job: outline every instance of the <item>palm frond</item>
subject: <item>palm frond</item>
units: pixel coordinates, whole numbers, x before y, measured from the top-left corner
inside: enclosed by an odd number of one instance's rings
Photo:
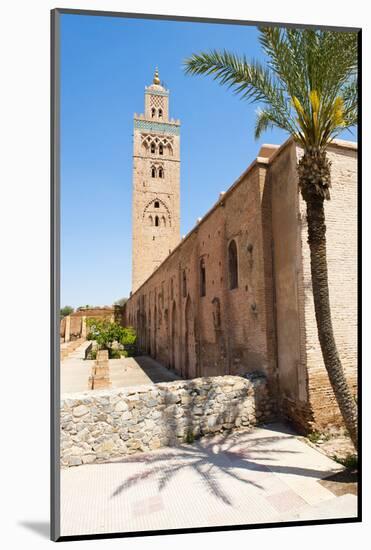
[[[262,134],[268,129],[273,129],[271,128],[277,127],[287,131],[292,134],[299,143],[304,144],[302,135],[299,129],[295,129],[291,126],[289,127],[285,118],[283,118],[275,111],[269,108],[263,109],[258,109],[256,113],[256,119],[254,135],[256,139],[260,138]]]
[[[344,86],[342,90],[342,96],[344,103],[344,116],[346,124],[346,128],[357,124],[358,120],[358,84],[356,79],[354,79]]]
[[[258,111],[254,135],[259,138],[263,131],[276,126],[290,132],[297,141],[305,147],[313,146],[323,148],[341,131],[355,124],[357,120],[357,33],[330,31],[318,31],[310,29],[286,29],[275,27],[261,27],[259,39],[264,52],[267,57],[267,63],[264,67],[260,62],[247,60],[246,55],[239,56],[225,50],[221,52],[214,50],[193,55],[184,62],[186,74],[197,75],[208,75],[230,88],[244,100],[261,103],[263,108]]]
[[[264,68],[261,64],[256,62],[248,63],[245,56],[240,57],[230,52],[224,50],[223,52],[212,51],[198,54],[194,54],[184,62],[185,70],[186,74],[199,75],[210,75],[214,80],[218,80],[221,84],[225,84],[243,99],[253,102],[262,102],[270,106],[280,115],[281,119],[286,119],[285,128],[291,132],[294,128],[294,122],[290,114],[290,108],[287,100],[278,80],[269,68]]]
[[[289,35],[285,30],[278,27],[259,27],[260,34],[259,40],[265,53],[268,57],[268,65],[279,79],[284,87],[287,94],[291,97],[297,97],[301,103],[305,105],[307,101],[307,84],[305,71],[305,67],[299,54],[301,40],[301,34],[294,29],[291,30]]]
[[[244,99],[255,101],[270,101],[280,99],[280,91],[277,84],[274,81],[272,73],[257,62],[248,63],[245,56],[240,57],[231,52],[225,50],[221,52],[213,51],[194,54],[184,62],[185,70],[186,74],[201,75],[210,75],[221,83],[234,88],[235,93],[241,94]]]

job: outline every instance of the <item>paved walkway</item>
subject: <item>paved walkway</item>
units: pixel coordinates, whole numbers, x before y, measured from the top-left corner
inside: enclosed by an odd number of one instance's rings
[[[140,356],[135,358],[109,359],[110,373],[112,388],[126,387],[170,381],[179,379],[179,376],[164,367],[150,357],[146,356]],[[91,373],[91,369],[95,362],[92,360],[84,360],[85,349],[91,342],[85,341],[61,363],[61,393],[79,392],[88,390],[88,380]]]
[[[162,449],[148,453],[139,453],[115,462],[74,467],[61,471],[61,535],[79,535],[95,533],[126,532],[289,521],[349,517],[357,515],[357,496],[347,494],[337,497],[318,481],[340,470],[341,466],[298,439],[283,425],[276,424],[248,432],[239,432],[232,435],[204,438],[194,444]]]
[[[61,361],[60,375],[61,393],[82,391],[86,391],[88,388],[88,381],[94,361],[84,360],[86,348],[90,345],[90,341],[84,341],[75,351],[68,355],[68,357]]]

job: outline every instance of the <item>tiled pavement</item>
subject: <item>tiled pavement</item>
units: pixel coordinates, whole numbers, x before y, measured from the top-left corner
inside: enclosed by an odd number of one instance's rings
[[[275,522],[284,521],[352,517],[357,516],[357,498],[349,494],[337,497],[317,481],[343,468],[341,466],[298,439],[283,425],[275,424],[248,432],[239,432],[232,435],[204,438],[194,444],[162,449],[148,453],[139,453],[118,461],[105,464],[85,465],[61,470],[61,534],[65,536],[98,533],[123,532]]]

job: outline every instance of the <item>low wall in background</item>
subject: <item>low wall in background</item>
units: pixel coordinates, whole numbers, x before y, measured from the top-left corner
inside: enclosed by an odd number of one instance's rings
[[[200,436],[241,427],[250,427],[272,418],[272,402],[269,397],[265,376],[252,374],[248,377],[232,376],[224,376],[201,378],[121,389],[65,394],[61,402],[61,464],[65,467],[108,460],[141,451],[147,451],[169,445],[175,445]]]
[[[86,338],[87,331],[86,320],[94,318],[94,319],[105,320],[118,323],[118,324],[123,325],[123,306],[115,305],[114,306],[92,307],[87,307],[79,309],[64,317],[60,321],[60,337],[64,343],[81,338]]]

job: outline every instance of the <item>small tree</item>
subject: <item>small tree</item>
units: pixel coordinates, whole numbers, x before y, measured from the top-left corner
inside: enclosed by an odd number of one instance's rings
[[[120,342],[123,346],[126,353],[129,357],[135,353],[137,336],[135,331],[133,327],[127,327],[122,329],[122,333]]]
[[[60,314],[61,318],[63,318],[69,315],[74,312],[74,308],[70,306],[67,305],[60,309]]]
[[[114,322],[108,320],[91,318],[86,321],[88,330],[87,339],[96,341],[99,349],[107,349],[109,352],[109,356],[112,357],[117,354],[117,350],[114,350],[114,343],[122,347],[124,351],[131,352],[136,340],[136,334],[133,328],[125,328]]]
[[[128,299],[129,298],[124,297],[114,302],[114,305],[120,306],[124,306],[126,303]]]

